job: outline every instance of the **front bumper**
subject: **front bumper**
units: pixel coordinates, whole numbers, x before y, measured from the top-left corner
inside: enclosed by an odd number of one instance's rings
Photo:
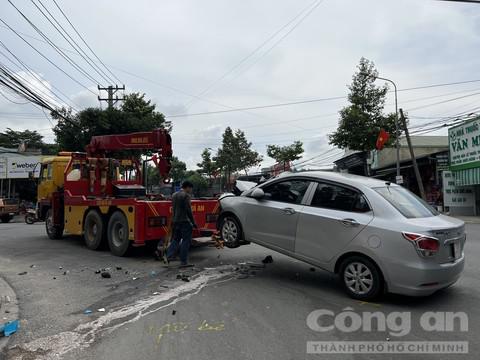
[[[395,263],[390,266],[388,270],[389,275],[388,292],[411,296],[428,296],[439,290],[447,287],[455,283],[460,277],[465,265],[465,255],[462,253],[462,257],[453,262],[443,263],[444,264],[422,262],[414,263]]]

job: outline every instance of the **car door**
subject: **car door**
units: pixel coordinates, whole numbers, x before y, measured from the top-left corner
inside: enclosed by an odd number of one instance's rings
[[[265,197],[259,200],[251,198],[248,199],[247,212],[247,220],[245,230],[248,240],[271,247],[276,249],[293,252],[295,248],[295,240],[297,225],[299,214],[303,208],[303,201],[308,187],[311,183],[309,179],[285,179],[261,187],[265,193]]]
[[[373,213],[364,195],[359,191],[350,187],[328,182],[316,182],[312,190],[310,198],[299,215],[296,238],[295,249],[296,254],[324,263],[328,262],[351,242],[373,218]]]

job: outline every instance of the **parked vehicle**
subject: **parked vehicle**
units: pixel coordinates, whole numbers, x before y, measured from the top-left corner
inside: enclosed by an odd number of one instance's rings
[[[42,221],[37,217],[37,212],[35,209],[29,208],[25,210],[25,215],[24,220],[25,218],[25,223],[29,224],[33,224],[36,222]]]
[[[110,250],[114,255],[125,256],[132,247],[144,246],[148,242],[158,241],[167,235],[171,216],[171,201],[152,199],[146,194],[144,171],[146,164],[135,157],[124,159],[109,158],[109,154],[126,150],[148,150],[155,153],[150,160],[154,162],[162,178],[167,180],[172,156],[171,138],[167,130],[158,129],[151,131],[138,133],[97,136],[93,136],[84,153],[60,152],[58,156],[44,158],[41,165],[41,171],[38,188],[38,218],[45,221],[47,235],[53,239],[58,239],[66,232],[71,235],[83,235],[87,247],[93,250],[99,249],[104,243],[108,243]],[[216,199],[192,200],[192,209],[198,229],[194,230],[194,237],[211,234],[215,231],[218,203]]]
[[[338,274],[346,291],[351,297],[364,300],[373,299],[385,291],[408,295],[429,295],[456,282],[464,267],[464,245],[466,238],[462,221],[441,214],[415,195],[399,185],[370,178],[346,174],[327,172],[305,172],[286,175],[269,181],[244,192],[241,196],[227,195],[220,198],[221,210],[218,225],[223,240],[228,247],[236,247],[247,241],[256,243]]]
[[[19,210],[19,207],[17,199],[0,198],[0,219],[2,223],[7,223],[13,219],[14,215],[18,214]]]

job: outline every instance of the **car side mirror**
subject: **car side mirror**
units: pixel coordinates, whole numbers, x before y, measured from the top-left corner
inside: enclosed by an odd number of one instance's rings
[[[259,200],[264,198],[265,196],[265,195],[264,191],[260,188],[257,188],[253,190],[251,194],[251,197],[256,199]]]

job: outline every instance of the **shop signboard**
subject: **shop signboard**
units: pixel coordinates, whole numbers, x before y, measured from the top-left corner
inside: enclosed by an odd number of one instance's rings
[[[19,156],[17,157],[11,157],[7,158],[7,163],[6,178],[14,179],[29,178],[29,173],[34,173],[34,177],[38,177],[40,173],[40,168],[41,156]]]
[[[469,186],[463,186],[461,187],[455,186],[455,179],[453,173],[450,171],[443,171],[442,175],[443,183],[443,194],[444,206],[453,207],[475,207],[475,193],[473,187]]]
[[[449,141],[450,163],[450,170],[455,171],[480,167],[480,118],[476,118],[456,126],[449,129]]]

